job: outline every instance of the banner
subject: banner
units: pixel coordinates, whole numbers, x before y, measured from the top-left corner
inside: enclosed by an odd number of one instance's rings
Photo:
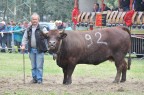
[[[106,18],[107,14],[97,13],[96,16],[95,22],[95,26],[106,26]]]

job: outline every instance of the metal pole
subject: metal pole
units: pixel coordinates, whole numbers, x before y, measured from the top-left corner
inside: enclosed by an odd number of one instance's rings
[[[25,85],[25,60],[24,51],[23,53],[23,72],[24,76],[22,77],[24,78],[23,81]]]
[[[11,47],[12,45],[12,51],[14,52],[15,51],[14,48],[14,32],[11,32],[12,36]]]

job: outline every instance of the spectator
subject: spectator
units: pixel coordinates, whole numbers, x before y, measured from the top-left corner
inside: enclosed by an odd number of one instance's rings
[[[22,38],[23,34],[23,31],[22,33],[23,29],[20,25],[17,24],[17,26],[14,22],[13,24],[13,28],[14,34],[14,43],[17,48],[20,48]],[[20,51],[20,50],[19,49],[19,51]],[[17,50],[17,52],[18,52],[18,51]]]
[[[106,11],[111,10],[108,6],[105,5],[107,4],[102,4],[102,9],[101,7],[102,11]]]
[[[129,5],[130,7],[130,0],[119,0],[119,8],[123,10],[121,11],[129,11],[130,9]]]
[[[6,32],[6,25],[5,21],[1,21],[3,22],[0,22],[0,30],[1,34],[0,37],[0,41],[2,48],[1,52],[5,52],[6,43],[6,39],[7,37],[6,33],[2,33],[5,32]]]
[[[31,24],[32,24],[25,32],[23,36],[22,42],[22,46],[21,48],[24,52],[26,44],[28,43],[28,47],[29,55],[31,61],[32,69],[32,78],[33,78],[31,82],[32,83],[36,83],[41,84],[43,80],[43,70],[44,56],[44,52],[47,51],[46,45],[45,44],[44,39],[41,35],[42,31],[43,33],[47,33],[47,29],[46,28],[42,28],[39,24],[40,17],[39,16],[37,13],[34,13],[31,17]]]
[[[141,5],[141,11],[144,11],[144,0],[142,0]]]
[[[23,22],[23,27],[21,28],[27,29],[29,27],[29,23],[26,21]]]
[[[134,6],[134,10],[137,11],[144,11],[144,0],[134,0],[133,4]]]
[[[58,20],[56,20],[55,23],[57,29],[63,29],[64,28],[63,25],[62,21]]]
[[[101,10],[98,3],[94,3],[93,8],[93,12],[100,12]]]
[[[64,28],[63,23],[64,22],[60,21],[59,20],[57,28],[59,29],[63,29]]]
[[[12,52],[12,48],[11,50],[12,46],[11,44],[12,40],[12,36],[11,33],[8,33],[7,36],[7,42],[8,52],[11,53]],[[9,32],[13,31],[13,29],[11,25],[9,24],[11,23],[7,23],[6,27],[6,31]]]

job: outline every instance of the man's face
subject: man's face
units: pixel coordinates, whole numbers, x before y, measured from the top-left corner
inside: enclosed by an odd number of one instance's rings
[[[0,23],[0,26],[3,27],[5,25],[2,23]]]
[[[94,8],[97,9],[98,9],[98,5],[96,4],[94,4]]]
[[[38,25],[39,21],[39,17],[37,16],[33,16],[31,21],[32,25],[35,25],[33,26]]]

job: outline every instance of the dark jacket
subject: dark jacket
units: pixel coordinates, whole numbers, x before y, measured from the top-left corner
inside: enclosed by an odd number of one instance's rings
[[[120,8],[124,10],[122,11],[129,11],[130,9],[129,4],[130,6],[130,0],[120,0]]]
[[[129,7],[130,3],[130,0],[120,0],[120,4],[122,8],[125,7]]]
[[[38,25],[35,31],[36,45],[36,47],[39,53],[46,52],[47,50],[46,44],[45,43],[45,39],[43,35],[42,36],[42,31],[43,27],[39,25]],[[28,51],[30,51],[31,47],[31,40],[32,30],[32,26],[30,26],[27,31],[28,37]]]
[[[137,11],[144,11],[144,2],[141,1],[143,0],[134,0],[134,9]]]

